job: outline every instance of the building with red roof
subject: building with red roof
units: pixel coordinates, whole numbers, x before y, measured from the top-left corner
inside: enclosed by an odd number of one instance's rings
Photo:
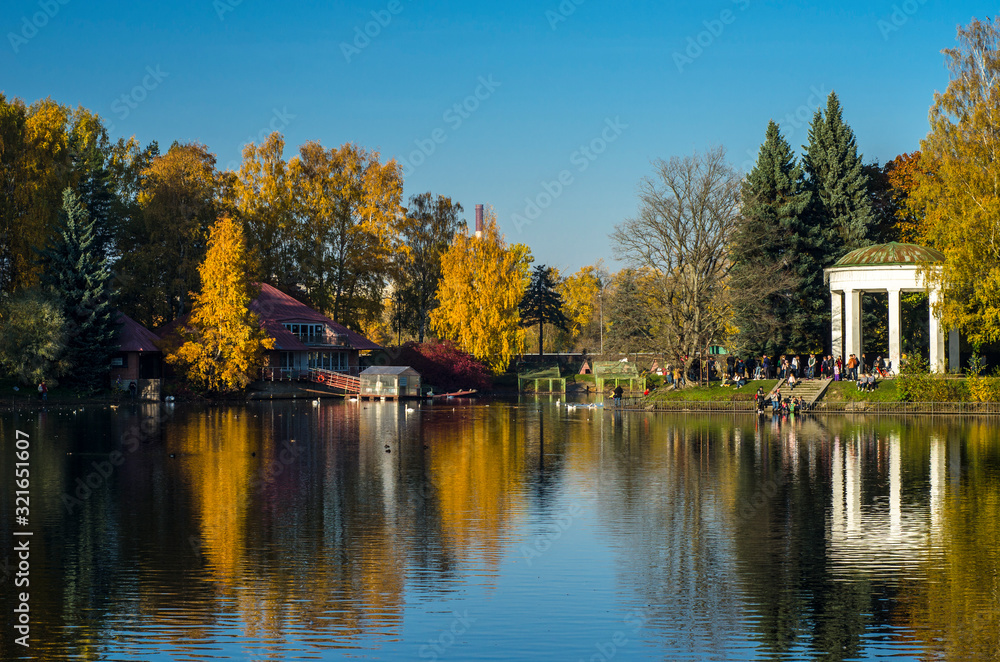
[[[262,284],[259,296],[250,304],[249,309],[260,317],[263,328],[275,342],[275,349],[267,351],[267,363],[263,373],[264,380],[295,379],[304,377],[310,369],[330,370],[358,376],[360,369],[360,352],[378,350],[382,347],[360,334],[347,328],[270,285]]]
[[[163,374],[163,354],[156,344],[160,339],[156,334],[123,313],[118,312],[116,320],[120,325],[118,351],[112,355],[110,377],[112,383],[123,389],[128,389],[130,383],[135,382],[138,396],[144,399],[159,399],[161,381]]]

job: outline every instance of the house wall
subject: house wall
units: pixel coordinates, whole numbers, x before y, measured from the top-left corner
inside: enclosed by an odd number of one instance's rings
[[[138,352],[129,352],[125,353],[117,353],[114,357],[122,357],[124,366],[112,366],[110,373],[110,379],[112,384],[116,384],[119,378],[124,382],[139,378],[139,356]]]

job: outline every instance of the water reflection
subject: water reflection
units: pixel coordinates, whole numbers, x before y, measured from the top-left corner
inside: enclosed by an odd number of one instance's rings
[[[947,659],[1000,659],[1000,454],[997,423],[986,420],[805,418],[796,420],[656,415],[558,407],[552,402],[469,404],[458,401],[407,409],[394,403],[263,403],[240,407],[167,407],[152,405],[0,415],[0,473],[11,477],[13,429],[28,430],[33,440],[32,659],[338,659],[342,657],[474,659],[485,651],[504,659],[585,659],[614,650],[615,659],[943,657]],[[0,494],[0,537],[10,550],[13,491]],[[16,659],[24,652],[0,637],[0,659]],[[11,629],[12,595],[0,598],[8,633]]]

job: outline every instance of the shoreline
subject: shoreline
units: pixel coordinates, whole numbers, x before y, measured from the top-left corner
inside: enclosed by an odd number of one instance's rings
[[[802,414],[828,414],[921,415],[1000,416],[1000,402],[949,402],[859,401],[825,402],[820,401],[813,407]],[[758,415],[754,402],[738,401],[726,401],[674,400],[651,402],[625,402],[619,407],[608,407],[607,410],[647,413],[714,413]],[[772,412],[765,412],[764,417],[772,416]]]

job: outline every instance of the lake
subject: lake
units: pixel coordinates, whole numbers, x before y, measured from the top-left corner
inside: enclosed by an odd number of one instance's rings
[[[1000,425],[994,419],[807,416],[781,421],[742,415],[697,416],[572,409],[544,397],[517,402],[456,400],[424,404],[276,401],[235,406],[155,405],[94,406],[0,413],[2,633],[0,658],[46,660],[529,660],[1000,659]],[[19,436],[30,455],[30,518],[17,522],[15,473]],[[29,591],[29,649],[17,644],[21,591]],[[30,558],[19,574],[19,548],[27,539]]]

